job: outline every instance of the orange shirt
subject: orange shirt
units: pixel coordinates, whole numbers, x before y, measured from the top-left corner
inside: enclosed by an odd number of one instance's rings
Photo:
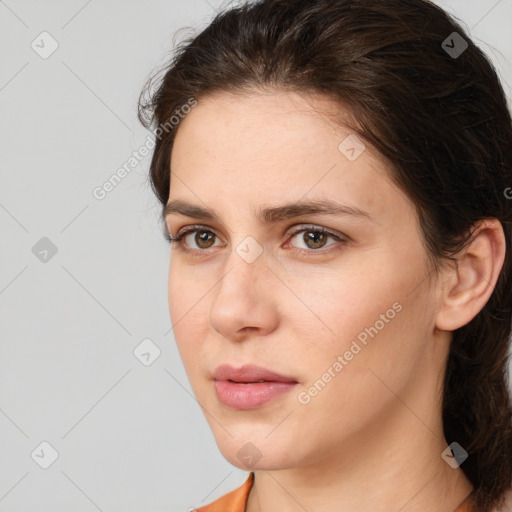
[[[242,486],[226,494],[210,504],[195,510],[198,512],[245,512],[247,499],[254,480],[254,473],[251,472],[248,478]],[[467,500],[464,500],[454,512],[469,512]]]

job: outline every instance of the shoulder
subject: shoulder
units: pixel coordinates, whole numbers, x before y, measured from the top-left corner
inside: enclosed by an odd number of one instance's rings
[[[238,488],[228,493],[211,503],[207,505],[194,510],[191,512],[243,512],[245,511],[248,495],[253,483],[254,474],[251,472],[245,482]]]

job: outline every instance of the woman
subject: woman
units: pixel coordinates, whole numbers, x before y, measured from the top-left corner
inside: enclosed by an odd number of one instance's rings
[[[195,394],[224,457],[235,466],[251,471],[243,487],[198,510],[205,512],[434,511],[448,512],[506,510],[512,477],[512,424],[506,369],[512,314],[512,125],[502,87],[491,64],[460,26],[436,5],[420,0],[259,0],[220,13],[204,31],[181,44],[155,91],[149,83],[141,95],[139,117],[146,127],[155,127],[157,139],[151,165],[151,183],[161,205],[172,250],[169,275],[169,304],[176,342]]]

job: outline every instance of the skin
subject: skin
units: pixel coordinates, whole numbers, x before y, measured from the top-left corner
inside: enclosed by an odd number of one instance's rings
[[[413,202],[391,181],[389,165],[366,143],[366,150],[352,162],[337,147],[353,131],[328,116],[333,103],[319,95],[255,90],[250,94],[217,93],[203,98],[179,125],[171,158],[170,202],[179,199],[217,211],[220,222],[171,214],[165,218],[172,237],[185,227],[198,224],[213,233],[209,244],[190,233],[181,244],[172,244],[169,274],[169,304],[176,342],[192,387],[224,457],[235,466],[255,472],[255,481],[248,499],[247,512],[280,512],[453,511],[473,489],[460,468],[452,469],[440,456],[448,444],[443,436],[441,413],[442,383],[452,331],[470,321],[490,297],[503,262],[505,241],[499,221],[485,220],[472,243],[460,256],[458,268],[447,264],[438,276],[433,272],[427,256]],[[217,398],[211,374],[223,362],[236,367],[251,362],[298,380],[297,389],[257,409],[244,411],[227,408]],[[310,214],[264,226],[254,217],[257,208],[308,199],[329,199],[365,210],[372,218]],[[308,391],[366,327],[373,326],[397,301],[402,307],[307,404],[299,403],[298,393]],[[306,224],[327,228],[345,238],[345,243],[320,236],[319,248],[303,240],[308,230],[289,235]],[[263,251],[249,264],[235,249],[250,235]],[[236,453],[249,442],[255,447],[244,448],[260,455],[255,464],[248,468]]]

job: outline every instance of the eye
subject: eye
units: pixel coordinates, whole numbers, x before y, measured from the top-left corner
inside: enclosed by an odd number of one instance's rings
[[[312,225],[303,227],[299,230],[294,231],[290,236],[293,238],[302,233],[302,236],[297,239],[305,245],[297,247],[303,252],[320,252],[317,250],[334,244],[326,245],[327,240],[330,238],[336,241],[344,243],[347,242],[342,237],[323,228]]]
[[[169,234],[165,234],[167,239],[171,244],[176,244],[179,248],[192,253],[201,253],[213,247],[217,236],[213,231],[202,226],[190,226],[173,237]],[[298,252],[310,255],[316,252],[321,253],[326,252],[318,250],[335,244],[327,244],[328,239],[330,238],[343,244],[347,242],[345,238],[324,228],[312,225],[308,225],[296,230],[288,236],[292,239],[303,233],[299,239],[304,245],[301,247],[294,246]]]
[[[217,235],[212,231],[201,226],[197,227],[192,226],[173,237],[169,234],[165,236],[171,244],[176,244],[181,247],[185,245],[192,250],[203,250],[208,249],[214,246],[213,244],[214,240]],[[197,249],[193,247],[193,243],[197,244]],[[182,242],[185,241],[185,244]]]

